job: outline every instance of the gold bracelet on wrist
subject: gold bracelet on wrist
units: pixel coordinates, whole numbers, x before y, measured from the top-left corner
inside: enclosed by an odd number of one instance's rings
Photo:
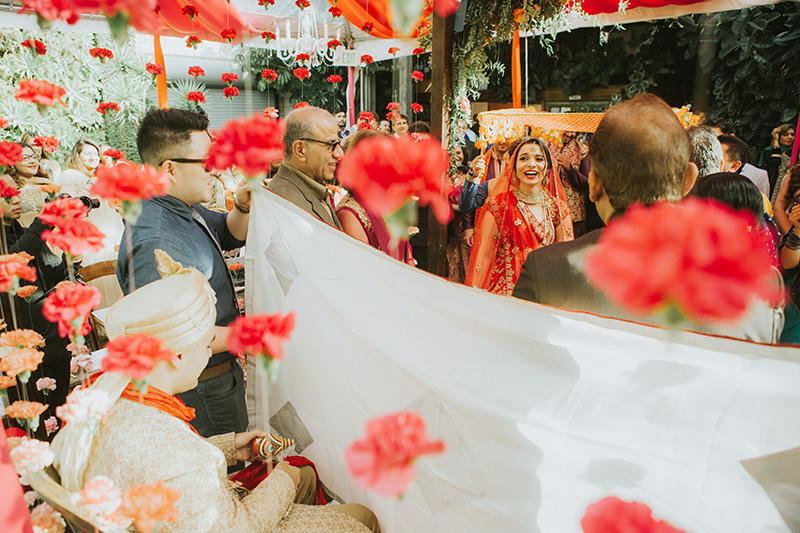
[[[249,214],[250,212],[250,207],[245,207],[235,202],[234,201],[234,206],[236,210],[243,214]]]

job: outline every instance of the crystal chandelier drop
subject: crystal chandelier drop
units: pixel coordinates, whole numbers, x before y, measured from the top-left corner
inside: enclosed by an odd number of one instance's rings
[[[324,63],[331,64],[335,57],[335,49],[329,49],[327,44],[329,40],[327,22],[324,26],[324,35],[321,39],[317,28],[316,19],[313,8],[301,9],[298,19],[297,34],[295,38],[291,37],[290,22],[286,20],[285,35],[281,34],[280,27],[276,27],[276,37],[277,55],[287,66],[292,67],[299,65],[307,67],[316,67]],[[301,54],[306,54],[310,57],[308,61],[298,61],[297,56]],[[337,27],[336,39],[339,40],[339,31]]]

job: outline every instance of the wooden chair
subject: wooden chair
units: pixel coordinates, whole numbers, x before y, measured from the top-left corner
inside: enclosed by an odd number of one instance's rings
[[[83,267],[79,269],[79,275],[84,282],[89,282],[107,276],[116,276],[117,260],[115,259],[96,263]],[[88,342],[93,352],[103,347],[105,343],[98,332],[98,325],[100,324],[97,318],[91,313],[89,318],[92,329],[88,335]]]

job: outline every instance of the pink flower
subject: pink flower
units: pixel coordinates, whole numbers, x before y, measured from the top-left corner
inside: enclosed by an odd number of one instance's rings
[[[334,5],[334,6],[328,9],[328,10],[334,18],[335,17],[340,17],[342,14],[342,10]]]
[[[48,377],[39,378],[36,382],[36,387],[38,391],[47,390],[52,391],[56,389],[56,380],[52,378]]]
[[[55,416],[51,416],[44,421],[47,435],[48,436],[54,432],[58,429],[58,422]]]
[[[373,64],[374,61],[371,55],[367,54],[361,55],[360,62],[364,64],[369,65]]]
[[[411,103],[410,106],[413,112],[416,113],[421,113],[423,110],[423,106],[417,103]]]
[[[220,34],[222,38],[227,40],[230,43],[237,35],[237,33],[235,29],[230,28],[228,29],[224,29]]]
[[[277,80],[278,75],[277,74],[275,70],[271,69],[263,69],[261,74],[262,78],[266,80],[268,83]]]
[[[115,513],[122,503],[122,494],[119,488],[115,484],[113,480],[104,476],[98,475],[85,483],[83,488],[77,492],[71,495],[71,503],[82,507],[90,519],[104,518]]]
[[[76,388],[67,396],[66,403],[56,408],[56,414],[63,422],[68,423],[77,422],[102,421],[113,403],[108,393],[102,390],[87,388]]]
[[[246,177],[254,177],[267,172],[270,167],[270,162],[283,158],[283,136],[285,129],[285,122],[272,119],[263,115],[256,114],[251,117],[234,120],[229,122],[220,130],[214,132],[214,140],[210,148],[207,161],[210,168],[223,170],[235,166],[240,168]]]
[[[267,44],[273,40],[277,39],[277,37],[275,33],[267,31],[261,33],[263,39],[264,39]]]
[[[135,202],[146,199],[150,199],[156,196],[164,196],[168,193],[170,182],[166,174],[159,172],[149,165],[142,167],[124,163],[112,167],[100,166],[96,172],[97,180],[90,190],[90,195],[108,199],[117,199],[129,202]]]
[[[423,81],[424,77],[423,73],[420,71],[413,71],[411,74],[411,78],[416,81]]]
[[[293,107],[293,109],[298,109],[307,107],[311,107],[309,103],[305,101],[303,101],[296,103]]]
[[[197,36],[192,35],[186,38],[186,47],[196,49],[198,45],[202,43],[202,40]]]
[[[234,82],[238,80],[238,75],[234,73],[223,73],[221,76],[221,81],[230,85]]]
[[[22,80],[19,85],[19,89],[15,91],[14,95],[17,100],[25,101],[37,104],[37,106],[53,106],[55,102],[59,102],[66,107],[66,104],[61,100],[66,94],[66,90],[61,87],[42,80]]]
[[[264,117],[265,116],[274,119],[278,119],[279,117],[279,110],[273,107],[268,107],[263,110]]]
[[[587,259],[587,276],[594,286],[605,292],[611,302],[634,315],[645,315],[674,307],[690,320],[697,323],[735,322],[749,307],[754,297],[760,297],[773,302],[781,299],[762,232],[752,231],[753,219],[712,202],[691,198],[677,204],[661,203],[648,208],[634,206],[628,209],[624,216],[611,222],[599,240],[596,248]]]
[[[247,354],[255,357],[264,356],[279,360],[283,359],[282,343],[288,340],[295,324],[295,316],[293,311],[284,316],[279,314],[269,315],[264,314],[239,317],[230,325],[230,331],[228,339],[228,350],[234,353]]]
[[[46,298],[42,310],[44,317],[51,322],[57,322],[60,336],[67,337],[77,333],[77,335],[86,335],[91,329],[87,316],[92,310],[98,306],[102,298],[100,292],[95,287],[77,284],[65,284],[53,292]]]
[[[446,447],[442,440],[431,441],[427,439],[425,422],[416,412],[402,411],[374,419],[368,422],[364,439],[355,441],[346,451],[346,462],[352,476],[358,485],[374,490],[378,494],[388,496],[401,496],[405,491],[408,484],[416,475],[415,460],[421,455],[442,453]]]
[[[199,91],[192,91],[188,93],[187,93],[186,97],[188,101],[192,101],[200,103],[205,103],[205,97],[203,93]]]
[[[114,102],[101,102],[98,106],[96,110],[101,114],[105,115],[108,110],[119,111],[120,109],[119,105]]]
[[[75,357],[83,355],[89,355],[90,353],[87,345],[71,343],[67,345],[66,349]]]
[[[78,256],[85,253],[96,252],[103,248],[105,236],[93,223],[86,219],[81,219],[54,230],[45,230],[42,234],[42,238],[50,245],[57,247],[73,256]]]
[[[205,72],[204,71],[201,67],[197,66],[190,66],[188,69],[188,74],[196,79],[201,76],[205,76]]]
[[[42,503],[31,511],[31,523],[34,533],[63,533],[66,529],[66,523],[61,515],[56,510],[46,503]]]
[[[93,48],[89,50],[90,56],[94,58],[100,58],[103,63],[106,59],[110,59],[114,57],[113,52],[106,48]]]
[[[335,48],[341,46],[341,42],[336,39],[332,39],[328,41],[327,46],[330,49]]]
[[[342,77],[338,75],[330,75],[327,79],[328,82],[334,84],[338,83],[342,81]]]
[[[170,350],[163,347],[158,339],[147,335],[129,335],[116,338],[107,344],[107,354],[100,363],[105,372],[116,372],[129,377],[134,380],[144,380],[160,361],[173,361],[177,359],[176,355]]]
[[[392,137],[374,137],[367,139],[347,153],[339,165],[338,174],[341,184],[353,189],[367,210],[382,216],[396,212],[413,196],[418,196],[421,205],[431,205],[437,219],[444,224],[453,216],[447,197],[452,186],[447,180],[448,156],[436,140],[428,139],[416,142],[408,136],[402,136],[399,140]],[[404,158],[397,158],[394,154],[404,154]]]
[[[585,533],[686,533],[663,521],[656,521],[652,516],[652,511],[647,505],[636,502],[625,502],[616,497],[608,497],[589,506],[581,522],[581,527]]]
[[[310,72],[308,68],[300,67],[299,68],[295,68],[293,71],[294,76],[298,79],[302,81],[305,79],[310,77]]]
[[[44,151],[51,154],[55,152],[59,144],[59,142],[55,137],[51,136],[36,136],[33,142],[33,146],[37,146],[42,147]]]
[[[157,527],[160,522],[178,522],[180,515],[174,504],[180,499],[181,493],[176,489],[164,486],[162,481],[148,484],[132,486],[125,490],[123,497],[123,502],[121,513],[132,519],[138,531],[142,533],[150,533]]]
[[[235,97],[239,95],[239,89],[235,87],[225,87],[223,90],[223,94],[225,97],[230,99]]]
[[[19,144],[5,141],[0,141],[0,166],[12,166],[18,162],[22,161],[22,148]]]
[[[55,453],[51,451],[48,443],[38,440],[25,438],[15,447],[10,452],[13,463],[17,472],[22,478],[20,481],[25,485],[29,484],[25,478],[27,474],[33,473],[41,470],[53,463]]]

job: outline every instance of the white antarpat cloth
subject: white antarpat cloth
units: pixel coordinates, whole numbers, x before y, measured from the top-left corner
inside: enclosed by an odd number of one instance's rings
[[[277,383],[269,387],[270,414],[296,411],[309,436],[297,449],[316,463],[322,481],[344,501],[364,503],[376,512],[384,532],[578,532],[586,506],[608,495],[648,503],[656,515],[691,533],[789,531],[765,493],[738,461],[800,446],[800,364],[799,351],[688,333],[669,334],[657,328],[553,309],[456,285],[406,266],[328,226],[271,192],[255,192],[247,248],[247,312],[297,311],[297,326],[286,348]],[[363,434],[365,424],[371,417],[407,408],[418,410],[426,420],[431,437],[446,440],[447,453],[418,461],[420,473],[401,501],[386,500],[354,486],[343,463],[344,449]],[[248,389],[250,410],[259,408],[267,383],[251,371]],[[265,413],[257,412],[252,426],[267,428]],[[297,430],[284,436],[297,439]]]

